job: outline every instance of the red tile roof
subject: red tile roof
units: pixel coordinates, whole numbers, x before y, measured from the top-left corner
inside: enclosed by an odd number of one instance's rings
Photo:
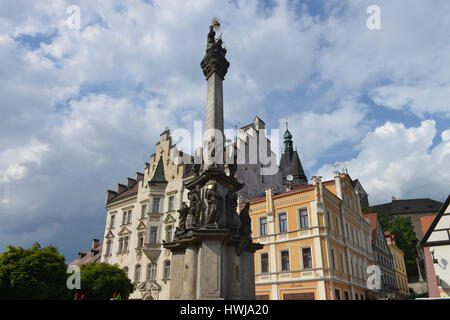
[[[126,190],[125,190],[117,195],[113,198],[108,201],[108,203],[110,203],[116,201],[120,199],[126,198],[128,196],[135,194],[137,194],[139,187],[139,181],[138,181],[135,183]]]
[[[93,263],[100,262],[101,255],[102,251],[102,247],[103,243],[99,243],[98,245],[87,252],[79,252],[81,253],[85,253],[85,254],[82,258],[78,258],[70,263],[69,265],[76,265],[78,266],[89,263]],[[94,252],[94,255],[91,254]]]

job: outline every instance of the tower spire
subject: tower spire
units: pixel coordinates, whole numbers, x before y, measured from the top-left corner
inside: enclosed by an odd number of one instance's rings
[[[280,167],[282,174],[282,178],[285,183],[287,183],[286,181],[287,176],[291,176],[294,178],[291,182],[292,186],[309,184],[303,169],[296,147],[294,151],[293,144],[292,135],[288,129],[288,123],[287,118],[285,122],[286,126],[286,130],[283,137],[284,151],[281,157],[280,162]]]

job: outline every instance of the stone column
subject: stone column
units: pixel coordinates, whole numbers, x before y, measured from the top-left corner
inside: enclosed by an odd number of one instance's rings
[[[214,72],[207,80],[207,94],[206,117],[206,122],[205,129],[216,129],[223,133],[224,129],[223,104],[223,80],[218,74]]]
[[[198,248],[196,245],[191,247],[187,247],[185,251],[184,263],[183,286],[183,299],[192,300],[196,299],[196,292],[197,270],[197,258]]]

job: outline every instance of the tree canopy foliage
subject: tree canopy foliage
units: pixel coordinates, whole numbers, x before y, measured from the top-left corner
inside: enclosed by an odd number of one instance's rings
[[[43,248],[36,242],[30,249],[24,249],[21,247],[7,246],[7,250],[0,255],[0,299],[4,300],[7,299],[40,299],[44,300],[51,299],[68,299],[70,296],[66,284],[67,277],[65,259],[54,246],[48,246]]]
[[[111,265],[106,263],[90,263],[81,266],[81,288],[80,293],[84,294],[86,300],[107,300],[112,298],[114,293],[119,294],[122,299],[128,299],[129,295],[133,292],[134,287],[124,270],[115,265]]]

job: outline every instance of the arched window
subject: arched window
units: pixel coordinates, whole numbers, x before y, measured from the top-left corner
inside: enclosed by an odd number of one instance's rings
[[[165,279],[169,279],[170,277],[170,261],[168,260],[167,259],[164,263],[164,276],[163,278]]]
[[[138,263],[138,265],[136,265],[135,270],[135,282],[139,282],[140,280],[141,267]]]

